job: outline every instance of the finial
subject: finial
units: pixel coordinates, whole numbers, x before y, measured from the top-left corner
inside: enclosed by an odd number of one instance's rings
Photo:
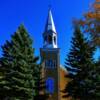
[[[51,4],[48,5],[49,11],[51,8]]]
[[[49,2],[48,6],[49,10],[51,9],[52,5],[51,4],[51,0],[49,0]]]

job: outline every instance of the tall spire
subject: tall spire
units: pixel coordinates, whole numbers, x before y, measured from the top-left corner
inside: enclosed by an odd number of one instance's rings
[[[45,48],[57,48],[58,47],[57,44],[57,36],[56,32],[57,34],[55,27],[52,15],[51,8],[49,8],[49,10],[46,24],[44,33],[43,34],[43,41],[44,39],[43,46]]]
[[[45,32],[50,31],[50,30],[54,32],[55,34],[56,32],[56,31],[53,19],[51,9],[51,7],[49,7],[48,17],[47,20],[45,28]]]

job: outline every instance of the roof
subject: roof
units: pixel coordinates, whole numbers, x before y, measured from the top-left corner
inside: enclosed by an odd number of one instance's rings
[[[68,72],[64,66],[62,65],[60,65],[60,69],[64,71],[65,73],[69,73]]]
[[[55,34],[56,32],[56,31],[53,19],[51,9],[49,9],[47,20],[45,28],[45,32],[50,31],[50,30],[54,32]]]

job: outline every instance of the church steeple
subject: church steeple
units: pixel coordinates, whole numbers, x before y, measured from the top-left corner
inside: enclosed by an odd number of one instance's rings
[[[55,34],[56,32],[56,31],[53,19],[51,9],[49,9],[47,21],[45,28],[45,32],[46,31],[52,30]]]
[[[43,71],[43,77],[45,77],[46,91],[45,89],[44,94],[45,92],[51,96],[47,99],[50,100],[60,100],[60,86],[59,88],[60,84],[59,81],[60,81],[59,77],[60,73],[59,71],[60,65],[60,50],[57,45],[57,34],[54,23],[52,15],[51,9],[49,9],[48,14],[48,15],[45,28],[43,35],[43,48],[40,49],[41,60]]]
[[[43,35],[44,44],[43,47],[46,48],[57,48],[57,34],[56,30],[53,19],[51,9],[49,9],[48,14],[47,20],[45,28]]]

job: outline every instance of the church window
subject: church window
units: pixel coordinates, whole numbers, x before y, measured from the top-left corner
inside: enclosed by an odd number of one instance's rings
[[[56,66],[56,61],[54,60],[46,60],[45,63],[45,67],[48,68],[55,68]]]
[[[55,68],[57,66],[56,63],[57,65],[56,60],[54,60],[53,65]]]
[[[54,42],[56,45],[56,37],[54,35]]]
[[[46,81],[46,89],[47,93],[53,94],[54,92],[54,79],[52,78],[48,78]]]
[[[48,39],[49,44],[52,44],[52,36],[50,35],[49,34]]]

